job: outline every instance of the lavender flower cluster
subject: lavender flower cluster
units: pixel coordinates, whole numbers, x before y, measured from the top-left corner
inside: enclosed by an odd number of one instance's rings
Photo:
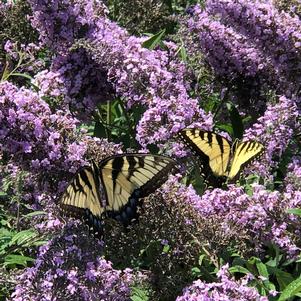
[[[112,264],[101,257],[103,250],[103,242],[93,241],[87,232],[77,223],[71,222],[65,226],[63,235],[59,234],[62,230],[56,231],[56,237],[40,248],[38,257],[35,262],[35,266],[26,270],[18,279],[18,284],[12,296],[12,300],[16,301],[33,300],[97,300],[111,300],[122,301],[130,299],[130,287],[134,282],[135,278],[130,269],[119,271],[112,268]],[[75,231],[80,231],[82,235],[77,235]]]
[[[29,172],[27,179],[28,184],[32,189],[32,197],[39,203],[40,196],[45,194],[46,190],[53,197],[57,197],[66,186],[66,176],[74,174],[81,166],[87,165],[87,159],[92,158],[99,160],[107,156],[120,151],[120,147],[104,140],[87,136],[84,131],[78,132],[77,128],[78,120],[74,118],[68,113],[58,110],[54,113],[52,113],[48,104],[39,97],[38,93],[25,88],[19,88],[8,81],[0,82],[0,152],[5,153],[12,167],[21,170]],[[50,180],[45,182],[45,176]]]
[[[268,301],[268,298],[260,296],[258,292],[255,288],[249,287],[246,285],[252,280],[252,276],[246,277],[238,281],[230,277],[230,274],[228,270],[228,265],[226,265],[221,268],[217,274],[220,282],[206,283],[200,280],[195,281],[192,285],[184,290],[184,294],[176,299],[176,301],[242,301]]]
[[[45,71],[38,76],[37,83],[41,85],[41,95],[57,96],[61,93],[68,104],[73,103],[78,110],[85,108],[89,112],[94,108],[96,103],[113,99],[108,96],[114,92],[103,88],[110,86],[107,82],[112,85],[116,94],[121,97],[127,99],[126,107],[130,107],[135,104],[143,104],[147,109],[137,128],[137,139],[142,146],[159,141],[164,141],[180,129],[194,121],[200,121],[208,130],[212,125],[212,119],[198,105],[198,101],[189,97],[188,73],[183,63],[175,58],[175,47],[172,43],[166,44],[170,51],[160,50],[152,51],[142,47],[142,43],[146,38],[138,38],[129,36],[126,31],[119,27],[104,16],[103,6],[98,7],[93,1],[83,1],[74,6],[69,2],[59,1],[59,3],[51,4],[52,9],[47,9],[49,1],[30,1],[34,14],[32,24],[39,30],[42,43],[52,48],[58,55],[49,72]],[[68,48],[76,38],[84,38],[91,42],[84,47],[87,52],[78,49],[75,54],[68,52]],[[60,31],[55,31],[59,24]]]
[[[212,190],[208,190],[201,196],[197,195],[195,191],[191,186],[187,187],[179,183],[177,178],[172,177],[163,187],[163,195],[165,199],[172,195],[176,196],[184,202],[194,207],[199,214],[201,218],[214,218],[221,221],[220,228],[224,233],[225,237],[230,235],[234,231],[239,231],[243,234],[241,237],[247,236],[251,241],[247,242],[251,251],[261,255],[267,242],[271,242],[283,249],[293,258],[300,253],[300,242],[299,235],[301,228],[295,216],[287,213],[287,209],[301,206],[300,192],[295,190],[281,193],[277,191],[271,192],[264,187],[259,185],[254,185],[253,189],[252,196],[248,195],[243,188],[230,185],[228,190],[216,189]]]
[[[299,95],[300,86],[300,36],[301,22],[299,18],[278,10],[271,1],[254,1],[250,2],[245,0],[211,0],[206,2],[206,8],[202,9],[199,5],[189,10],[191,15],[183,24],[183,34],[188,51],[192,56],[200,52],[204,54],[206,60],[211,66],[216,74],[224,79],[229,87],[235,83],[239,83],[242,87],[250,85],[254,91],[267,90],[271,88],[276,89],[278,93],[286,96]],[[260,99],[256,99],[258,108]]]
[[[300,33],[301,27],[301,22],[299,18],[283,11],[277,10],[272,1],[256,1],[253,3],[243,0],[237,0],[233,1],[225,0],[210,0],[207,4],[208,13],[214,15],[218,15],[221,19],[223,23],[232,27],[238,32],[246,36],[249,40],[254,41],[255,46],[259,49],[261,53],[266,55],[266,59],[271,62],[278,83],[278,87],[281,89],[280,93],[286,92],[297,93],[300,88],[300,66],[298,66],[301,54],[300,48],[301,44],[301,37]]]

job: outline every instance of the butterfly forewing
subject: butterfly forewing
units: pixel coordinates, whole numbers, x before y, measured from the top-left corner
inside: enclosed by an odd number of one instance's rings
[[[207,132],[197,129],[184,129],[179,134],[181,138],[190,149],[196,154],[200,156],[208,163],[213,173],[218,176],[225,176],[230,159],[231,149],[230,143],[226,139],[221,136],[211,132]]]
[[[108,158],[100,163],[101,177],[106,193],[108,203],[106,208],[109,216],[121,221],[125,224],[129,223],[131,219],[135,218],[137,214],[137,207],[140,203],[142,198],[153,192],[165,182],[168,176],[168,174],[175,166],[175,162],[171,159],[166,157],[146,154],[128,154],[126,155],[119,155]]]
[[[99,193],[99,173],[98,168],[94,165],[87,167],[81,169],[74,177],[71,182],[66,189],[59,202],[59,204],[63,211],[75,217],[83,217],[87,220],[88,224],[98,231],[102,231],[102,224],[101,219],[104,212],[104,208],[101,204],[101,201]]]
[[[253,141],[247,141],[245,142],[237,143],[234,152],[230,170],[228,176],[229,179],[232,179],[236,177],[243,165],[247,164],[251,159],[253,159],[261,153],[262,153],[264,149],[263,145],[257,142]]]

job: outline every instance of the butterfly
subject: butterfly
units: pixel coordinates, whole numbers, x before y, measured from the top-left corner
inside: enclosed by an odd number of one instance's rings
[[[104,222],[104,218],[112,218],[127,226],[132,220],[137,218],[137,209],[142,203],[141,199],[152,193],[166,181],[169,173],[175,170],[176,163],[173,159],[164,156],[147,154],[133,153],[131,154],[120,154],[111,156],[104,159],[98,164],[94,162],[89,166],[82,168],[74,177],[59,200],[59,205],[64,212],[75,217],[84,218],[89,226],[93,228],[95,232],[102,234]],[[101,191],[104,191],[104,199],[101,195]]]
[[[244,166],[253,159],[264,151],[264,147],[261,143],[254,141],[248,141],[240,142],[237,140],[232,144],[225,138],[215,133],[194,128],[187,128],[179,132],[179,137],[192,151],[196,155],[200,157],[203,162],[209,166],[213,174],[219,177],[225,177],[229,180],[232,180],[236,178],[243,166]]]

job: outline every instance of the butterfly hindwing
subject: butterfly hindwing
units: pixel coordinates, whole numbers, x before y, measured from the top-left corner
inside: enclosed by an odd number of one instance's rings
[[[120,221],[125,225],[129,224],[131,220],[137,217],[137,207],[141,202],[141,198],[145,197],[156,190],[158,188],[167,180],[168,174],[175,166],[175,162],[171,159],[163,156],[144,154],[129,154],[125,155],[115,155],[104,160],[100,163],[101,179],[105,188],[107,201],[107,207],[106,209],[109,216]]]
[[[200,156],[210,167],[213,173],[218,176],[226,176],[227,172],[227,168],[230,160],[231,148],[230,144],[227,139],[221,136],[211,132],[208,132],[197,129],[183,129],[179,134],[181,138],[185,143],[195,154]]]
[[[234,151],[233,158],[231,163],[231,167],[229,171],[228,178],[231,179],[235,178],[243,166],[260,154],[264,150],[264,146],[261,144],[255,141],[247,141],[243,142],[237,143],[237,145],[234,149]]]

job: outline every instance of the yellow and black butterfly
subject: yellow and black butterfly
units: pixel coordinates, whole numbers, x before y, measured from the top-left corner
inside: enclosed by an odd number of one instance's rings
[[[225,138],[215,133],[194,128],[188,128],[179,132],[179,137],[192,151],[195,155],[200,156],[204,163],[208,164],[213,174],[219,177],[225,177],[229,180],[233,180],[239,173],[242,167],[246,165],[251,160],[263,152],[264,147],[261,143],[254,141],[250,141],[240,142],[237,140],[232,144]]]
[[[152,193],[166,181],[169,173],[175,169],[176,163],[173,159],[164,156],[147,154],[133,153],[135,154],[126,154],[114,155],[106,158],[97,165],[93,162],[91,166],[82,168],[75,176],[68,186],[60,199],[59,204],[63,211],[75,217],[83,217],[92,228],[97,232],[102,233],[103,223],[104,218],[108,217],[113,218],[121,222],[126,226],[137,217],[137,206],[141,205],[141,199]],[[101,198],[101,191],[104,191],[105,197]]]

